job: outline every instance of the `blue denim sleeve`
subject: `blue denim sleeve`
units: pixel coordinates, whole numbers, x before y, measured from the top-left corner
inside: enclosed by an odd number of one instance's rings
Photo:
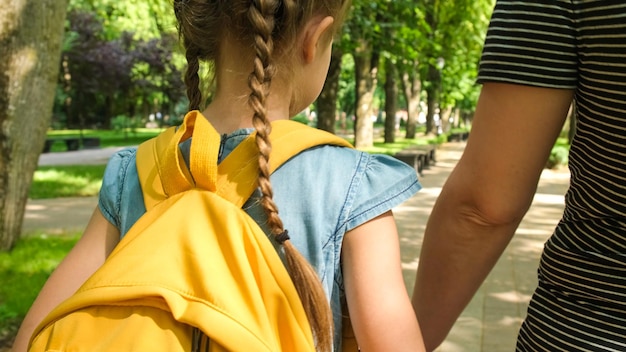
[[[392,157],[385,155],[372,155],[366,154],[359,166],[349,192],[347,201],[350,211],[346,220],[346,232],[388,211],[405,201],[421,189],[415,170],[408,165]]]
[[[98,205],[101,212],[105,218],[119,229],[123,220],[120,217],[124,185],[126,178],[129,164],[134,161],[135,149],[124,149],[114,154],[108,161],[103,177],[102,186],[100,190]]]

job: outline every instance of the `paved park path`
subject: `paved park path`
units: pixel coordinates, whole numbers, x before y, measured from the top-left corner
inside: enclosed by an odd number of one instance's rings
[[[563,196],[567,189],[569,174],[563,170],[556,171],[544,170],[531,208],[519,227],[516,235],[494,269],[457,322],[444,344],[436,351],[441,352],[494,352],[515,350],[515,339],[529,300],[536,283],[536,270],[540,253],[545,241],[560,218],[563,207]],[[431,209],[446,179],[462,153],[465,143],[446,143],[437,150],[437,164],[425,170],[421,181],[424,188],[410,199],[394,210],[401,238],[402,256],[405,280],[410,292],[414,282],[424,228]],[[98,201],[94,197],[28,201],[24,225],[24,233],[40,230],[51,234],[66,231],[82,231]],[[102,150],[43,154],[39,165],[62,164],[103,163],[116,149],[111,148]]]

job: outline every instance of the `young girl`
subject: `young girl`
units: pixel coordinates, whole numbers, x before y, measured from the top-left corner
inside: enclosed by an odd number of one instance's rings
[[[256,130],[260,164],[259,191],[244,205],[244,209],[271,235],[278,236],[287,227],[291,238],[281,245],[286,257],[293,257],[298,250],[307,261],[295,259],[296,265],[313,267],[309,281],[293,280],[301,296],[311,292],[322,293],[311,302],[304,302],[305,309],[318,308],[320,314],[332,314],[334,327],[317,320],[311,322],[319,351],[341,350],[342,316],[349,313],[357,341],[362,351],[417,351],[423,349],[421,334],[402,278],[398,236],[391,209],[420,189],[414,170],[390,157],[372,155],[347,148],[326,146],[309,149],[288,161],[273,174],[271,185],[268,170],[268,159],[271,148],[268,137],[272,121],[290,118],[310,105],[321,91],[329,65],[333,37],[349,6],[348,0],[229,0],[225,1],[175,0],[174,6],[189,66],[185,78],[191,110],[200,110],[203,97],[199,89],[199,61],[212,63],[216,91],[202,114],[222,135],[221,160],[250,133]],[[101,265],[118,242],[145,211],[135,163],[135,149],[128,149],[112,157],[105,173],[99,203],[81,239],[49,279],[24,321],[15,344],[15,352],[24,351],[35,327],[52,308],[71,295]],[[345,295],[349,312],[343,311],[339,299]],[[183,143],[180,148],[185,156],[188,150]]]

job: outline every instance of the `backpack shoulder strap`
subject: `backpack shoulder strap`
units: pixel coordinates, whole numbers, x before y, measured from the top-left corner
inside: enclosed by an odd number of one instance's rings
[[[217,166],[217,170],[210,169],[211,163],[217,164],[217,149],[219,145],[219,135],[200,113],[192,112],[186,116],[184,124],[178,129],[171,127],[158,136],[143,143],[137,149],[136,164],[147,210],[167,198],[170,194],[195,187],[195,183],[178,149],[178,144],[193,133],[194,139],[198,136],[197,144],[202,144],[202,148],[194,148],[194,141],[190,157],[193,169],[193,162],[202,162],[208,166],[201,165],[211,173],[217,171],[216,175],[205,175],[209,178],[215,177],[215,189],[210,189],[239,207],[243,205],[257,186],[258,165],[257,161],[258,155],[254,133],[242,142]],[[336,135],[289,120],[273,121],[270,137],[272,148],[270,159],[270,172],[273,172],[289,159],[303,151],[312,147],[322,145],[333,145],[352,148],[351,144]],[[194,133],[194,127],[204,133]]]
[[[191,174],[203,175],[198,180],[201,187],[211,191],[215,190],[217,175],[217,161],[220,144],[219,134],[198,111],[192,111],[186,115],[182,125],[178,127],[171,127],[158,136],[143,143],[137,148],[136,163],[140,182],[144,196],[144,202],[147,210],[170,196],[196,187],[196,182]],[[188,168],[179,149],[179,144],[192,136],[194,137],[191,149],[190,164]]]
[[[145,207],[147,211],[166,198],[165,192],[161,183],[161,177],[159,173],[159,169],[156,164],[158,160],[157,154],[163,153],[162,149],[166,141],[172,139],[176,131],[176,127],[170,127],[156,137],[150,139],[140,144],[136,153],[136,165],[143,194]]]

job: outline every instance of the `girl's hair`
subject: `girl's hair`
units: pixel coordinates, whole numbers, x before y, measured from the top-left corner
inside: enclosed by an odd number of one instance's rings
[[[299,31],[308,20],[317,15],[334,17],[335,31],[340,26],[349,6],[349,0],[174,0],[174,8],[188,63],[185,79],[190,110],[200,109],[203,98],[199,88],[200,78],[198,73],[200,60],[215,65],[221,43],[226,38],[237,38],[241,46],[253,48],[255,55],[248,81],[251,92],[248,101],[253,111],[253,124],[257,132],[256,139],[259,152],[259,185],[262,192],[261,203],[267,215],[270,232],[284,248],[288,270],[300,297],[312,329],[318,351],[331,351],[333,340],[332,314],[320,281],[312,267],[290,242],[274,201],[269,171],[270,139],[271,125],[266,115],[266,100],[271,82],[277,68],[275,63],[278,56],[288,57]]]

